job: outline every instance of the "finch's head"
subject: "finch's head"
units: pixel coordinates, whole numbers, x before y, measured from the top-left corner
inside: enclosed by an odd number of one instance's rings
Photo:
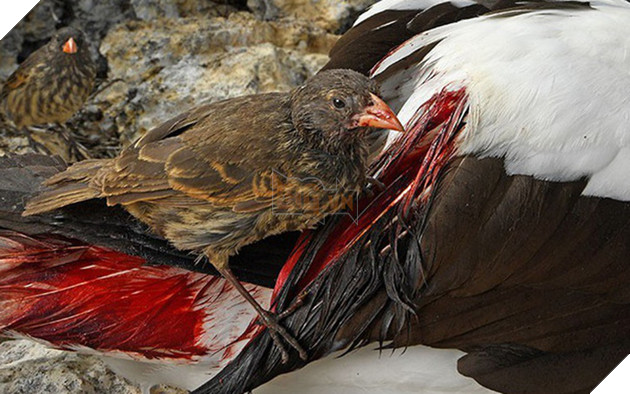
[[[52,49],[68,55],[74,55],[81,51],[87,50],[86,40],[84,35],[80,30],[70,27],[66,27],[57,31],[51,40],[50,44]]]
[[[321,132],[325,138],[343,137],[352,134],[362,135],[368,128],[379,128],[403,131],[403,127],[393,112],[379,96],[380,92],[378,84],[374,81],[359,73],[351,70],[337,69],[322,72],[312,77],[302,86],[294,91],[292,97],[292,118],[296,128],[301,131],[312,133]]]

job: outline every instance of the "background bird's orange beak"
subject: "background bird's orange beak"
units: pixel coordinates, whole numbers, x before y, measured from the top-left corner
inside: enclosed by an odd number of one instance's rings
[[[63,52],[70,54],[74,54],[77,53],[78,49],[76,43],[72,37],[64,44],[63,48]]]
[[[372,105],[366,107],[363,113],[358,116],[357,125],[361,127],[370,127],[400,131],[401,132],[405,130],[403,126],[389,106],[384,101],[374,94],[370,94],[372,101]]]

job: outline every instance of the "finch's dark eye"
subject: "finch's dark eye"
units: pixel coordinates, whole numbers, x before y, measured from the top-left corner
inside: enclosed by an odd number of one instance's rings
[[[346,107],[346,103],[342,100],[338,98],[333,98],[332,102],[333,102],[334,107],[338,109],[342,109]]]

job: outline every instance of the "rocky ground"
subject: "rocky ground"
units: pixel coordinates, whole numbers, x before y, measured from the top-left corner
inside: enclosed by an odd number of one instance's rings
[[[99,63],[98,83],[94,93],[81,111],[66,126],[50,125],[31,130],[32,136],[48,150],[70,161],[78,159],[68,148],[59,128],[66,128],[86,149],[86,154],[93,157],[112,156],[147,130],[190,106],[246,94],[288,90],[302,83],[327,61],[327,54],[341,32],[350,26],[357,14],[375,0],[91,0],[44,0],[0,42],[0,83],[31,53],[45,43],[58,28],[69,25],[81,28],[93,44],[93,56]],[[111,372],[96,358],[50,350],[26,341],[5,341],[0,344],[0,393],[138,393],[139,389]],[[0,119],[0,155],[33,151],[23,133]],[[160,392],[175,392],[164,387]]]
[[[63,393],[82,393],[139,394],[140,390],[124,379],[115,375],[96,357],[85,356],[51,349],[27,340],[13,340],[0,343],[0,393],[48,393],[52,394]],[[169,394],[177,392],[172,389]]]

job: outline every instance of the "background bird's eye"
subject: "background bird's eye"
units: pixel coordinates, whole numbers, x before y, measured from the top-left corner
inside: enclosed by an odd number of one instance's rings
[[[335,108],[340,109],[344,108],[346,105],[344,101],[338,98],[333,98],[333,104]]]

